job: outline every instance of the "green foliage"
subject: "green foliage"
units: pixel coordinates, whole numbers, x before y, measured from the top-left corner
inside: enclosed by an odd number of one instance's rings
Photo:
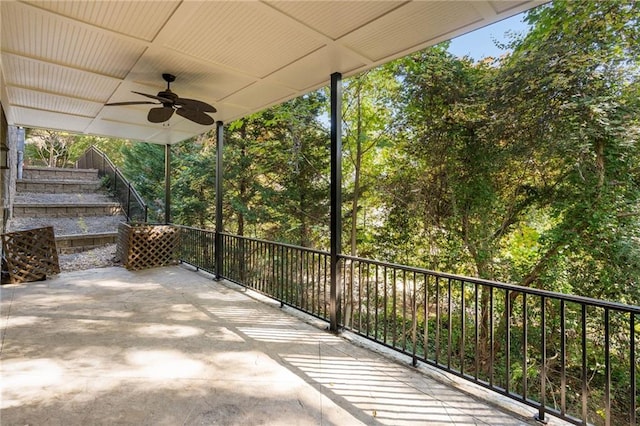
[[[69,158],[70,162],[74,162],[92,145],[96,147],[106,154],[111,161],[119,168],[123,167],[124,157],[122,151],[124,147],[131,147],[133,143],[128,140],[120,139],[113,139],[96,136],[84,135],[76,135],[72,144],[69,149]]]
[[[53,167],[64,167],[71,163],[69,156],[69,150],[73,143],[73,135],[67,133],[50,130],[38,129],[27,129],[25,137],[25,145],[24,160],[26,165]]]
[[[94,145],[107,154],[117,167],[121,166],[123,161],[121,150],[124,146],[130,146],[130,142],[126,140],[84,135],[75,135],[64,132],[38,129],[28,129],[26,137],[25,152],[25,163],[35,165],[53,167],[71,167],[90,146]]]
[[[136,143],[128,147],[125,146],[122,150],[124,161],[124,165],[122,171],[126,178],[136,189],[144,199],[148,207],[148,220],[151,222],[164,222],[164,184],[165,180],[164,173],[164,147],[156,144],[142,143]]]
[[[324,98],[321,93],[316,92],[230,124],[226,137],[225,154],[225,210],[226,226],[240,235],[249,235],[306,246],[328,246],[327,232],[328,192],[328,136],[319,119],[324,105]]]
[[[507,44],[513,52],[497,61],[476,63],[451,56],[441,44],[344,81],[343,252],[382,260],[640,305],[640,32],[638,4],[624,1],[595,2],[558,0],[527,13],[531,31]],[[225,229],[233,233],[317,248],[328,248],[329,138],[323,123],[327,100],[319,91],[228,124],[225,135],[223,212]],[[511,331],[511,352],[542,338],[540,306],[528,308],[526,319],[521,295],[511,295],[511,312],[506,312],[507,296],[501,293],[491,300],[500,315],[492,318],[494,341],[489,340],[489,292],[480,293],[479,346],[470,346],[471,324],[460,315],[451,318],[452,328],[425,315],[417,319],[416,329],[430,342],[414,342],[419,353],[434,356],[436,329],[441,343],[451,338],[453,365],[486,362],[491,349],[499,385],[532,395],[540,393],[539,372],[543,359],[538,346],[529,344],[528,364],[506,358],[506,333],[528,323],[529,335]],[[215,137],[210,134],[174,147],[172,186],[173,219],[185,224],[211,228],[214,212]],[[582,331],[578,306],[567,306],[567,364],[570,412],[579,416],[581,364],[578,333],[588,333],[590,420],[597,422],[604,380],[601,314],[592,315]],[[157,218],[162,216],[164,190],[164,147],[138,144],[124,147],[125,174],[144,195]],[[347,300],[345,322],[377,330],[380,340],[404,348],[411,344],[412,325],[400,313],[411,309],[406,300],[371,300],[381,317],[376,325],[359,310],[353,297]],[[559,397],[557,364],[548,361],[561,351],[559,307],[549,302],[547,367],[549,372],[548,401]],[[625,365],[611,371],[616,383],[614,394],[623,394],[630,386]],[[620,319],[612,319],[612,336],[627,338]],[[611,346],[614,362],[623,359],[625,344],[617,343]],[[461,290],[452,296],[471,305],[472,297]],[[356,294],[351,281],[345,287],[346,294]],[[438,357],[448,355],[446,347],[438,346]],[[482,370],[480,379],[488,379],[489,371]]]

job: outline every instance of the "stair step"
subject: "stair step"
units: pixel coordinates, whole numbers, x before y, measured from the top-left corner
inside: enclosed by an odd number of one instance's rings
[[[126,221],[125,215],[118,215],[116,216],[100,216],[78,217],[50,218],[45,217],[37,218],[30,217],[10,219],[7,224],[7,232],[11,232],[50,226],[54,227],[54,236],[87,234],[91,233],[98,234],[117,232],[118,227],[120,223]]]
[[[23,167],[23,180],[61,179],[98,181],[99,179],[97,169],[83,169],[61,168],[35,167]]]
[[[16,189],[18,193],[24,192],[37,193],[49,193],[53,194],[64,193],[92,193],[98,191],[101,185],[99,181],[75,180],[62,180],[58,179],[38,180],[36,181],[28,179],[16,180]]]
[[[104,246],[110,244],[114,244],[117,242],[118,232],[95,233],[87,234],[79,234],[61,235],[55,237],[57,250],[59,254],[68,254],[81,252]]]
[[[127,220],[119,203],[114,201],[101,186],[97,169],[82,169],[31,167],[24,167],[21,179],[16,181],[16,193],[13,205],[13,214],[6,225],[6,232],[10,232],[53,226],[58,254],[70,254],[106,246],[117,242],[118,234],[118,224]]]
[[[109,202],[115,202],[102,191],[97,191],[92,193],[37,193],[29,192],[17,193],[14,200],[14,204],[38,204],[42,203],[47,204],[71,204],[75,205],[86,204],[91,204]]]
[[[24,218],[31,217],[35,218],[48,217],[56,218],[94,216],[110,216],[122,214],[120,204],[116,202],[99,202],[95,203],[72,204],[70,203],[15,203],[13,207],[13,216],[17,218]]]

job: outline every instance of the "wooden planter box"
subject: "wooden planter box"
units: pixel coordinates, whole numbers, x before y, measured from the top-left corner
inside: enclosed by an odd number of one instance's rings
[[[3,261],[2,266],[2,282],[16,283],[45,280],[47,275],[58,274],[60,270],[53,227],[45,227],[2,234]]]
[[[179,236],[179,230],[172,226],[166,225],[133,224],[121,223],[118,230],[117,255],[118,259],[122,262],[124,267],[130,270],[138,270],[176,264],[178,263]]]

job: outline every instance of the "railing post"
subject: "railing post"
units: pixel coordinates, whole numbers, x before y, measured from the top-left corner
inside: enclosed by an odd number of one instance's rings
[[[330,99],[331,107],[330,115],[331,125],[331,142],[330,146],[331,154],[330,189],[331,196],[330,207],[330,254],[331,258],[330,265],[331,282],[330,291],[330,331],[338,332],[341,322],[341,285],[339,279],[339,256],[341,252],[341,183],[342,167],[341,163],[342,145],[342,76],[339,72],[331,75]]]
[[[131,184],[129,181],[128,185],[127,200],[127,205],[126,210],[127,220],[130,221],[131,216],[130,212],[130,208],[131,188]]]
[[[224,123],[221,121],[217,121],[216,126],[217,135],[216,154],[216,187],[215,198],[216,206],[215,213],[216,217],[215,238],[215,246],[214,250],[215,262],[215,276],[218,281],[223,277],[223,243],[222,239],[223,223],[222,211],[223,189],[223,154],[224,132]]]
[[[171,158],[171,152],[170,145],[166,143],[165,148],[165,213],[165,224],[169,224],[171,220],[170,210],[171,208],[171,190],[170,186]]]

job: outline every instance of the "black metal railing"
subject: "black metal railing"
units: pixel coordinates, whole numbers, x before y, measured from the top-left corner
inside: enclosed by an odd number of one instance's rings
[[[460,276],[343,255],[340,259],[340,281],[342,288],[341,319],[344,328],[411,357],[415,365],[421,362],[444,370],[535,408],[540,420],[550,413],[576,424],[637,424],[640,396],[638,392],[640,374],[640,307],[621,304]],[[223,256],[222,268],[218,275],[267,295],[281,302],[328,321],[330,317],[330,253],[322,251],[221,233]],[[182,240],[184,261],[214,273],[214,232],[182,227],[188,238]]]
[[[420,361],[442,369],[536,408],[540,419],[551,413],[576,424],[636,424],[639,403],[638,386],[638,372],[640,361],[637,345],[640,340],[640,308],[621,304],[471,278],[346,256],[341,256],[344,262],[342,268],[344,326],[354,332],[412,357],[414,364]]]
[[[330,279],[329,254],[321,251],[284,244],[226,234],[222,234],[223,248],[223,277],[267,295],[279,301],[284,305],[288,305],[325,320],[329,320],[329,291]]]
[[[186,263],[213,274],[215,273],[215,232],[181,225],[172,225],[180,229],[179,246],[179,258],[181,262]]]
[[[148,216],[148,209],[146,204],[135,189],[119,170],[104,153],[95,146],[91,146],[85,152],[76,162],[76,168],[89,169],[97,169],[100,177],[104,180],[104,184],[120,203],[125,214],[128,222],[147,222]]]

